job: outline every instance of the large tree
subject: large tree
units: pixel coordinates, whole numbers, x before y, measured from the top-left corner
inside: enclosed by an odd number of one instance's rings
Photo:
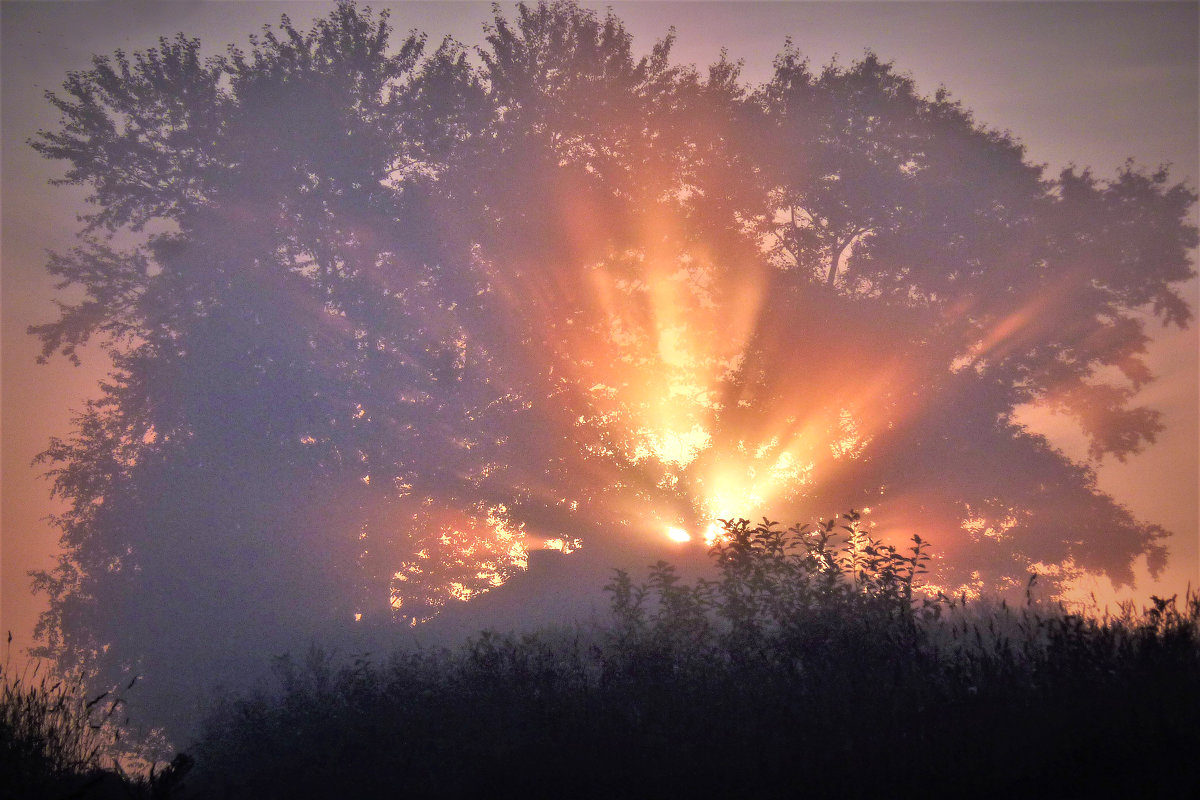
[[[241,50],[204,58],[198,41],[180,36],[144,53],[99,58],[50,96],[63,121],[31,142],[43,156],[67,162],[66,181],[93,191],[79,248],[52,258],[49,269],[85,298],[62,302],[60,319],[35,328],[48,358],[100,337],[115,367],[68,437],[42,455],[68,508],[59,520],[65,552],[57,569],[38,577],[52,604],[41,628],[51,652],[184,683],[360,618],[418,622],[447,600],[503,583],[542,538],[622,543],[661,536],[664,524],[703,530],[717,517],[763,514],[801,520],[837,507],[873,505],[886,530],[920,531],[943,551],[938,578],[945,586],[1013,581],[1033,564],[1090,569],[1127,582],[1136,557],[1161,568],[1165,531],[1137,520],[1097,489],[1093,465],[1073,463],[1014,418],[1022,404],[1043,403],[1078,418],[1096,457],[1137,453],[1162,429],[1154,411],[1130,407],[1131,394],[1146,381],[1144,311],[1182,327],[1192,314],[1175,287],[1191,276],[1191,191],[1129,164],[1110,181],[1072,170],[1048,179],[1010,136],[985,129],[943,91],[929,98],[876,56],[814,72],[789,44],[766,86],[744,86],[737,64],[723,57],[704,73],[672,63],[670,35],[639,57],[620,21],[562,2],[519,7],[513,21],[498,12],[475,52],[450,39],[429,53],[420,34],[392,44],[386,19],[346,3],[303,32],[286,19]]]

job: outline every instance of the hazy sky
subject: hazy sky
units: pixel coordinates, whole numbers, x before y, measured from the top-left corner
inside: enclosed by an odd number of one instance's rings
[[[756,84],[768,78],[771,62],[787,35],[818,66],[836,55],[848,62],[869,48],[911,74],[924,92],[945,85],[987,125],[1012,131],[1028,148],[1029,158],[1056,170],[1072,162],[1108,177],[1130,155],[1149,166],[1172,162],[1175,177],[1196,187],[1199,175],[1197,3],[681,3],[585,3],[600,10],[611,4],[644,52],[673,25],[678,33],[675,60],[707,65],[725,46],[731,57],[745,60],[744,78]],[[104,366],[95,352],[77,369],[60,360],[42,368],[33,364],[38,344],[24,333],[28,325],[54,318],[52,281],[43,272],[44,250],[70,247],[81,191],[46,186],[60,166],[42,161],[23,142],[40,127],[54,127],[56,116],[41,95],[58,87],[68,70],[87,68],[90,54],[143,49],[179,31],[198,37],[213,54],[287,12],[303,29],[330,4],[270,2],[6,2],[0,3],[3,161],[2,318],[2,483],[0,629],[12,629],[16,646],[28,647],[39,604],[30,601],[28,570],[50,566],[57,536],[43,518],[54,511],[46,483],[29,464],[51,436],[68,432],[70,412],[93,393]],[[1104,464],[1100,486],[1144,518],[1176,531],[1171,563],[1161,583],[1140,585],[1137,595],[1179,592],[1188,581],[1200,586],[1198,559],[1198,349],[1196,328],[1162,337],[1152,348],[1149,362],[1159,377],[1138,399],[1163,411],[1168,429],[1157,446],[1124,464]],[[372,3],[375,8],[389,8],[396,31],[423,30],[434,45],[445,33],[474,44],[491,12],[488,3]],[[1069,428],[1050,419],[1046,432],[1071,453],[1082,451]],[[1196,280],[1185,289],[1195,309],[1200,303]]]

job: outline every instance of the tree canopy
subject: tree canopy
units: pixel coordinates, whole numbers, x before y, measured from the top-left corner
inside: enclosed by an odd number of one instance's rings
[[[1152,443],[1163,428],[1156,411],[1131,405],[1134,392],[1153,378],[1144,362],[1147,318],[1184,328],[1193,314],[1177,287],[1192,276],[1192,190],[1130,161],[1109,180],[1075,168],[1050,177],[1011,135],[986,128],[944,90],[923,97],[911,79],[874,55],[815,69],[789,42],[765,85],[749,86],[726,56],[705,71],[673,62],[671,33],[640,56],[620,20],[561,1],[496,12],[478,49],[413,33],[395,42],[386,16],[345,2],[306,31],[284,19],[219,56],[182,34],[144,52],[99,56],[48,97],[63,117],[30,144],[91,192],[78,247],[48,263],[66,290],[58,319],[33,328],[48,359],[98,339],[114,367],[67,437],[41,455],[68,510],[57,519],[65,554],[37,583],[52,601],[40,629],[52,653],[171,677],[180,663],[201,671],[292,642],[294,634],[363,618],[419,622],[445,602],[502,584],[545,539],[573,545],[658,535],[666,524],[701,532],[718,517],[808,518],[832,508],[871,506],[889,531],[920,531],[943,555],[931,568],[941,586],[1022,582],[1030,567],[1089,570],[1128,583],[1136,558],[1162,569],[1167,531],[1140,520],[1097,488],[1094,462],[1075,463],[1015,419],[1016,409],[1035,402],[1074,417],[1087,435],[1092,458],[1125,458]]]

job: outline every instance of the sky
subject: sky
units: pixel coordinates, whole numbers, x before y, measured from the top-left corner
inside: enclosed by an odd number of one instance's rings
[[[1196,3],[618,3],[584,5],[615,8],[643,53],[673,25],[678,35],[674,59],[706,66],[725,48],[733,59],[745,59],[744,80],[763,82],[787,35],[818,66],[835,57],[848,62],[869,48],[913,77],[924,93],[944,85],[990,127],[1010,131],[1027,146],[1029,160],[1049,165],[1051,174],[1072,163],[1109,177],[1130,155],[1148,167],[1171,162],[1174,177],[1196,187],[1200,177],[1198,117],[1198,8]],[[213,54],[287,12],[301,28],[328,9],[327,4],[234,2],[5,2],[0,5],[3,193],[0,292],[2,299],[2,478],[0,629],[12,630],[16,649],[29,646],[40,603],[30,595],[27,571],[52,566],[57,535],[44,518],[56,510],[32,460],[52,436],[69,432],[70,417],[94,391],[105,365],[99,353],[85,351],[83,367],[74,368],[62,359],[36,367],[37,341],[23,333],[28,326],[54,318],[53,281],[43,272],[45,250],[70,247],[83,192],[46,185],[60,167],[40,159],[23,142],[39,128],[55,125],[55,115],[41,93],[58,87],[69,70],[87,68],[91,54],[141,50],[179,31],[198,37]],[[1148,361],[1158,377],[1137,399],[1162,411],[1167,429],[1157,445],[1123,463],[1104,463],[1099,467],[1100,486],[1143,518],[1175,531],[1170,566],[1157,584],[1140,574],[1136,596],[1169,595],[1200,584],[1198,481],[1198,343],[1196,327],[1181,333],[1156,330]],[[413,28],[428,32],[433,43],[447,33],[468,44],[480,42],[490,3],[374,3],[390,10],[397,33]],[[1083,455],[1082,439],[1059,418],[1036,417],[1036,424],[1068,453]],[[1184,290],[1194,309],[1200,308],[1200,291],[1194,279]]]

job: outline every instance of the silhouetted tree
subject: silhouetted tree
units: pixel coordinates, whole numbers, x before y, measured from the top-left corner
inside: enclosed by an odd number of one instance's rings
[[[1108,182],[1071,169],[1049,180],[1011,136],[986,129],[942,90],[929,98],[874,55],[815,74],[789,43],[765,87],[747,87],[726,55],[704,73],[672,63],[670,34],[641,57],[618,18],[560,2],[518,7],[514,21],[498,11],[475,52],[449,38],[427,56],[423,34],[392,44],[387,20],[346,2],[304,33],[286,18],[241,49],[208,58],[183,34],[147,52],[100,57],[48,98],[64,115],[58,130],[40,132],[31,145],[68,166],[64,181],[93,191],[79,248],[51,258],[50,270],[84,297],[62,302],[59,320],[33,328],[47,358],[100,338],[115,368],[70,435],[42,454],[68,510],[58,519],[65,555],[38,583],[52,601],[41,628],[50,651],[112,669],[139,668],[180,686],[354,618],[422,620],[446,600],[500,583],[524,562],[523,533],[598,541],[669,522],[764,513],[801,519],[814,498],[838,506],[878,505],[891,530],[926,530],[948,555],[935,569],[946,584],[1022,578],[1030,563],[1068,563],[1128,581],[1135,557],[1161,568],[1165,530],[1140,522],[1096,488],[1093,465],[1073,463],[1013,419],[1022,404],[1043,402],[1078,418],[1097,458],[1137,453],[1162,429],[1154,411],[1130,407],[1131,394],[1148,380],[1141,310],[1183,327],[1192,313],[1174,286],[1191,276],[1191,191],[1129,164]],[[1102,382],[1115,367],[1125,383]]]

